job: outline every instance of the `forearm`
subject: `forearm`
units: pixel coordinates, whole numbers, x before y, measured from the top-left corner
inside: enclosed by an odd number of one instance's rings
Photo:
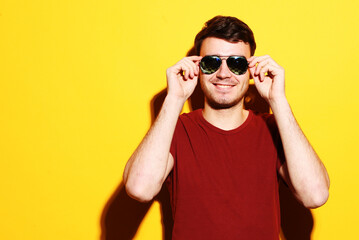
[[[329,179],[326,169],[302,131],[297,122],[286,99],[284,97],[279,101],[270,103],[273,112],[277,123],[283,146],[286,160],[286,168],[282,168],[282,174],[288,179],[285,179],[292,187],[297,198],[307,207],[318,207],[325,203],[328,197]]]
[[[127,162],[123,177],[127,192],[133,197],[141,201],[149,201],[159,192],[164,181],[167,176],[169,169],[173,167],[173,162],[169,162],[169,155],[170,147],[173,135],[178,118],[183,106],[184,101],[178,99],[167,95],[160,112],[156,120],[140,144]]]

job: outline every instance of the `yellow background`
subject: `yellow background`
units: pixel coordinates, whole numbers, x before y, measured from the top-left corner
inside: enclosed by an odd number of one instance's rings
[[[312,211],[314,219],[313,239],[359,239],[358,222],[359,210],[358,175],[358,106],[359,26],[358,1],[314,1],[310,0],[296,1],[233,1],[154,0],[148,1],[90,0],[0,0],[0,239],[9,240],[25,239],[42,240],[99,239],[101,232],[100,220],[107,202],[121,181],[125,163],[151,124],[150,100],[166,86],[165,69],[183,57],[192,45],[194,37],[205,21],[218,14],[235,16],[245,21],[254,31],[258,47],[256,55],[269,54],[286,69],[286,91],[293,110],[303,129],[325,164],[331,177],[330,199],[325,206]],[[137,232],[136,239],[161,239],[161,222],[158,203],[154,203]]]

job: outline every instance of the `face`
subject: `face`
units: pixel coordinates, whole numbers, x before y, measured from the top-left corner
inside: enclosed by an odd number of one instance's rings
[[[205,104],[206,104],[215,109],[221,109],[230,108],[243,103],[243,97],[248,88],[249,80],[249,69],[245,74],[237,75],[231,72],[227,66],[224,56],[233,56],[231,55],[243,56],[248,59],[250,56],[250,45],[243,42],[232,43],[225,40],[212,37],[209,37],[204,40],[201,47],[200,54],[201,56],[212,55],[216,55],[222,57],[222,64],[216,72],[212,74],[203,74],[200,70],[200,83],[205,96]]]

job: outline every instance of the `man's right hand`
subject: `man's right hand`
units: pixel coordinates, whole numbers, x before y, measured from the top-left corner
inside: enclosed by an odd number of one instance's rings
[[[182,59],[166,71],[168,88],[168,95],[178,98],[184,102],[190,97],[194,90],[197,84],[199,72],[199,63],[202,58],[201,56],[189,56],[191,57],[186,57]]]

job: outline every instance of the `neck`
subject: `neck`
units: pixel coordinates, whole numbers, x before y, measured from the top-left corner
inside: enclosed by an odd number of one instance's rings
[[[204,119],[213,125],[223,130],[232,130],[242,125],[247,118],[249,113],[249,111],[245,110],[243,106],[243,101],[241,101],[241,102],[234,106],[230,108],[226,109],[216,109],[212,108],[205,102],[203,111],[203,115]]]

